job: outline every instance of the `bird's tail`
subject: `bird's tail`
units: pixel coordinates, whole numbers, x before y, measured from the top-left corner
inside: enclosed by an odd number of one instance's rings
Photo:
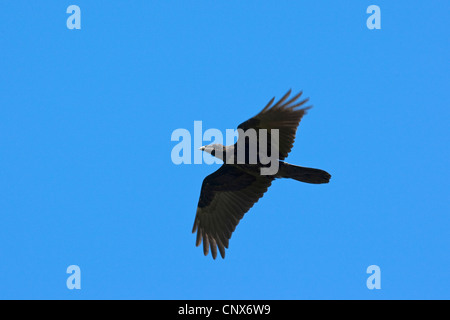
[[[280,161],[279,170],[277,176],[279,178],[290,178],[299,181],[307,183],[316,184],[328,183],[331,177],[330,174],[323,170],[298,166],[289,164],[284,162]]]

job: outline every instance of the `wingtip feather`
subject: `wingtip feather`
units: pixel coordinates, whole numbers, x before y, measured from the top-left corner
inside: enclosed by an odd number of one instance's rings
[[[275,99],[275,97],[273,97],[263,109],[262,111],[264,112],[265,111],[270,108],[270,107]]]

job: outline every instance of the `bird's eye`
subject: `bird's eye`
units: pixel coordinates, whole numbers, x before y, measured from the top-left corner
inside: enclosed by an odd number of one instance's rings
[[[211,155],[214,156],[215,156],[215,150],[214,148],[211,152]]]

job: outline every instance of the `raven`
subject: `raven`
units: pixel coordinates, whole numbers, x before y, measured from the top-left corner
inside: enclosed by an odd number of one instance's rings
[[[273,105],[275,98],[271,99],[261,112],[238,126],[239,136],[235,145],[225,146],[218,144],[213,144],[201,147],[200,149],[224,161],[223,165],[216,171],[205,178],[202,184],[201,191],[192,232],[197,232],[196,241],[196,247],[203,243],[203,250],[205,257],[211,248],[212,258],[217,258],[217,248],[222,258],[225,258],[225,248],[228,248],[229,240],[236,227],[245,214],[265,193],[275,178],[289,178],[308,183],[319,184],[329,182],[331,175],[324,170],[303,167],[292,165],[282,161],[287,157],[293,146],[298,125],[309,107],[298,108],[306,103],[309,99],[297,101],[303,93],[300,92],[288,100],[291,90],[289,90],[278,102]],[[277,152],[277,172],[270,175],[263,175],[261,169],[267,166],[267,162],[263,162],[261,156],[262,148],[260,144],[263,132],[271,138],[274,134],[278,134],[278,140],[274,144],[271,139],[263,140],[267,145],[268,152],[272,155]],[[250,151],[252,143],[258,145],[256,162],[250,162]],[[250,141],[249,136],[241,134],[249,131],[254,129],[257,133],[257,141]],[[239,162],[238,157],[239,146],[243,146],[244,154]]]

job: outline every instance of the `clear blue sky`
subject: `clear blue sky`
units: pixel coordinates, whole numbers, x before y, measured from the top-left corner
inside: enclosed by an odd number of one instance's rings
[[[449,114],[449,2],[438,1],[77,1],[3,1],[0,7],[0,298],[81,299],[370,299],[450,298]],[[274,96],[282,96],[288,89],[303,90],[314,106],[301,123],[296,142],[287,162],[329,170],[333,177],[329,185],[311,185],[289,180],[278,180],[243,219],[232,236],[226,260],[204,257],[191,232],[202,180],[220,165],[173,165],[171,133],[178,128],[192,130],[195,120],[203,120],[203,128],[229,129],[253,116]],[[73,3],[81,7],[81,30],[68,30],[66,8]],[[368,30],[366,8],[374,3],[381,8],[381,30]],[[66,289],[67,267],[74,264],[81,268],[81,290]],[[381,290],[368,290],[366,267],[377,264],[381,270]]]

